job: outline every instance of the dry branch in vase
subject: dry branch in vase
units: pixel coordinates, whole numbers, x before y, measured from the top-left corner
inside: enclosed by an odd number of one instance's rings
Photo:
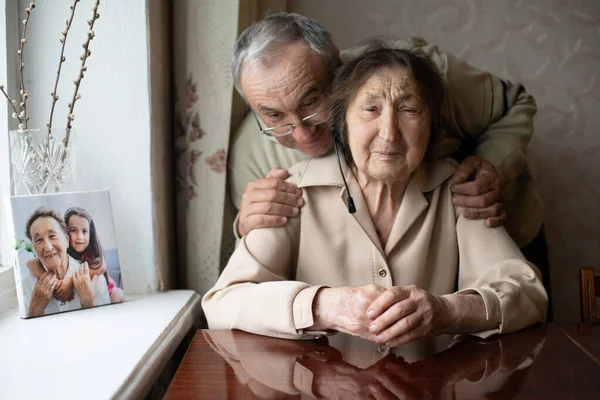
[[[27,100],[29,96],[26,90],[23,72],[25,65],[23,61],[24,48],[25,49],[27,29],[32,12],[35,7],[34,1],[25,9],[26,17],[23,21],[23,32],[17,53],[19,61],[18,73],[20,90],[20,103],[11,98],[5,89],[4,85],[0,85],[0,89],[13,111],[12,115],[18,122],[18,127],[20,131],[28,129],[28,122],[30,118],[27,109]],[[74,118],[74,109],[76,101],[81,98],[79,91],[84,74],[87,70],[86,61],[91,56],[90,45],[91,41],[95,36],[93,28],[96,20],[100,18],[98,10],[100,0],[94,0],[92,9],[93,13],[92,18],[87,21],[88,29],[86,40],[82,43],[83,53],[80,57],[81,63],[80,69],[76,77],[73,81],[75,86],[71,101],[67,104],[68,110],[66,129],[66,134],[63,140],[65,150],[68,146],[70,132]],[[49,121],[46,125],[48,132],[48,139],[51,139],[51,130],[53,126],[53,118],[56,104],[59,99],[57,92],[62,66],[66,59],[64,53],[68,35],[74,18],[76,9],[81,0],[74,0],[70,8],[70,16],[66,21],[66,26],[61,32],[60,42],[62,43],[54,87],[51,93],[52,102]]]

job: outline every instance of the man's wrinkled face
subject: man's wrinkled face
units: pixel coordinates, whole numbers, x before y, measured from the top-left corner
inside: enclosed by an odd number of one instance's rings
[[[325,61],[302,42],[298,41],[284,46],[267,62],[256,60],[246,61],[241,74],[241,87],[251,107],[267,127],[298,123],[301,119],[327,108],[329,104],[329,93],[330,83],[327,78],[327,70]],[[320,156],[326,153],[332,148],[333,140],[328,122],[315,126],[297,125],[291,135],[276,138],[283,145],[311,156]]]

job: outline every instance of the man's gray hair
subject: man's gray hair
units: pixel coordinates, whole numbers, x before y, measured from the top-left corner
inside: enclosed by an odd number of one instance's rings
[[[314,52],[323,57],[326,63],[330,80],[334,78],[336,69],[341,63],[338,49],[333,42],[330,33],[318,22],[296,13],[278,13],[269,16],[259,21],[248,28],[240,35],[235,44],[231,65],[231,70],[235,86],[241,96],[245,99],[241,86],[241,73],[247,60],[259,60],[263,62],[267,61],[270,56],[276,55],[282,46],[300,40],[307,44]]]

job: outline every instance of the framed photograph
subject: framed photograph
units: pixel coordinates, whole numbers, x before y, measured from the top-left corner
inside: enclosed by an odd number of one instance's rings
[[[99,191],[20,196],[7,197],[10,229],[14,237],[14,269],[20,314],[22,318],[28,318],[122,302],[124,295],[109,192],[109,190]]]

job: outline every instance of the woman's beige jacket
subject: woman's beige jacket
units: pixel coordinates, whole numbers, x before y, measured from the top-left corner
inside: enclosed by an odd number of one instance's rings
[[[252,230],[240,243],[214,287],[201,299],[210,329],[238,329],[254,333],[285,338],[309,338],[322,333],[308,330],[313,324],[312,303],[317,290],[322,287],[360,286],[375,283],[383,286],[415,285],[438,295],[453,293],[457,290],[473,289],[483,297],[488,318],[498,322],[498,329],[477,333],[483,338],[495,333],[511,332],[545,320],[547,296],[540,279],[539,271],[525,260],[519,249],[503,228],[487,228],[483,220],[466,220],[451,202],[450,178],[455,168],[442,162],[423,163],[413,175],[407,187],[386,246],[382,248],[357,181],[345,162],[342,167],[357,209],[356,214],[349,214],[346,205],[346,192],[335,156],[331,155],[300,162],[290,169],[290,179],[302,189],[305,202],[298,217],[291,218],[285,227]]]

